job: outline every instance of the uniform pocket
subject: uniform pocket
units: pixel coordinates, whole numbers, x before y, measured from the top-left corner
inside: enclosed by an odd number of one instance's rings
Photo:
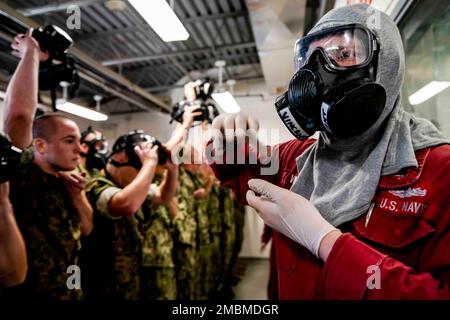
[[[402,248],[407,246],[434,233],[436,230],[422,219],[422,215],[412,215],[404,214],[385,209],[378,208],[374,208],[368,220],[366,216],[364,216],[358,219],[353,224],[358,234],[367,239],[382,245],[394,248]]]
[[[197,240],[196,236],[197,228],[197,223],[194,216],[188,215],[183,212],[178,211],[178,216],[174,219],[173,223],[175,242],[190,246],[195,246]]]

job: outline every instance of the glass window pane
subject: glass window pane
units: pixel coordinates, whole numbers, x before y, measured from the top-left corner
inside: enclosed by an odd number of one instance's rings
[[[442,13],[426,20],[409,39],[406,39],[406,74],[403,95],[404,104],[409,105],[415,115],[431,120],[445,135],[450,138],[450,5]],[[415,20],[413,15],[411,21]]]

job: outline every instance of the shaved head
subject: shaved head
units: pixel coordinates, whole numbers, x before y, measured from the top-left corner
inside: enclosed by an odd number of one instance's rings
[[[73,121],[65,116],[57,113],[51,113],[36,118],[33,123],[33,144],[35,160],[39,163],[41,168],[45,168],[50,172],[69,171],[74,170],[79,163],[81,159],[80,133],[77,124]]]
[[[50,141],[52,137],[56,132],[58,128],[59,123],[68,121],[73,122],[72,120],[65,116],[61,114],[57,113],[50,113],[37,117],[33,122],[33,127],[32,129],[33,139],[40,138],[45,140]]]

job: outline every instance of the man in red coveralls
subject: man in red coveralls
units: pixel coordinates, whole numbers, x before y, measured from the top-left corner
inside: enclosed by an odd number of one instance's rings
[[[221,164],[221,154],[232,144],[248,129],[258,130],[259,126],[255,119],[244,114],[222,115],[212,125],[225,134],[225,145],[221,137],[215,136],[211,145],[216,160],[211,166],[223,185],[234,189],[238,200],[255,208],[266,224],[273,228],[280,299],[450,299],[450,147],[447,141],[429,121],[416,118],[402,109],[400,90],[404,77],[405,60],[401,37],[395,23],[385,14],[365,5],[358,4],[333,10],[323,17],[307,36],[299,40],[295,46],[296,73],[292,79],[287,93],[277,99],[276,107],[282,121],[297,139],[281,144],[274,149],[278,155],[279,170],[273,175],[264,175],[261,163],[251,165]],[[246,144],[243,149],[248,157],[255,148]],[[308,138],[316,131],[320,132],[318,140]]]

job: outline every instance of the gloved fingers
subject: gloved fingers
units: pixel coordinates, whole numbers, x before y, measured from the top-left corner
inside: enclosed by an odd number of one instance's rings
[[[221,131],[223,130],[224,122],[225,115],[221,115],[214,119],[214,120],[211,128],[215,131]]]
[[[241,114],[237,114],[234,120],[235,122],[235,126],[236,130],[239,129],[246,131],[248,128],[247,122],[248,118],[246,115]]]
[[[252,207],[253,208],[258,211],[259,209],[259,199],[256,195],[252,190],[248,190],[246,194],[246,198],[248,205]]]
[[[269,199],[264,196],[257,196],[254,191],[248,189],[246,196],[247,202],[251,207],[255,209],[266,224],[272,227],[275,220],[274,213],[278,212],[279,208],[277,206],[273,201]]]
[[[270,146],[267,146],[263,144],[260,144],[259,151],[259,159],[262,165],[267,165],[273,161],[274,160],[276,160],[274,156],[272,156],[276,154],[273,152],[274,147]]]
[[[248,127],[248,129],[255,130],[253,131],[258,131],[259,129],[259,122],[255,119],[254,118],[249,116],[247,121]]]
[[[213,143],[213,150],[217,153],[222,154],[224,146],[223,145],[223,137],[222,133],[224,122],[224,117],[220,116],[214,120],[212,125],[211,136]]]
[[[241,115],[237,115],[235,119],[235,136],[239,144],[240,143],[245,143],[245,139],[247,128],[247,119],[245,116]]]
[[[268,198],[274,201],[278,198],[278,194],[283,191],[285,190],[273,184],[261,179],[252,179],[248,181],[248,184],[249,188],[259,194],[263,195]]]
[[[234,143],[235,127],[235,121],[234,117],[226,117],[224,120],[224,133],[226,144]]]

